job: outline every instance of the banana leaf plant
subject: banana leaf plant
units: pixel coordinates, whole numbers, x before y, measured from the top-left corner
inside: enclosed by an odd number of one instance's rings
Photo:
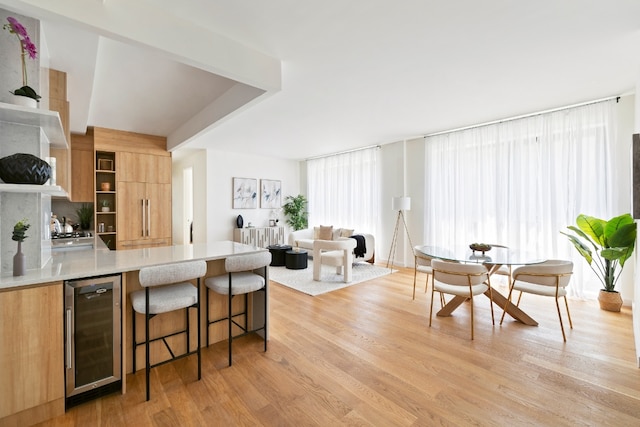
[[[579,253],[583,256],[602,283],[604,291],[615,292],[615,286],[625,263],[633,252],[635,244],[637,231],[637,225],[630,213],[615,217],[609,221],[581,214],[576,219],[576,226],[568,226],[576,235],[560,232],[568,237]]]

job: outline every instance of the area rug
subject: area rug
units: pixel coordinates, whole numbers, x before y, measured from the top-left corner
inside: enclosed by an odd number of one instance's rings
[[[284,267],[269,267],[269,279],[283,285],[309,295],[315,296],[343,288],[386,275],[393,271],[388,268],[373,265],[366,262],[358,262],[353,265],[352,276],[352,281],[348,283],[344,283],[342,275],[336,274],[336,267],[322,265],[321,277],[322,281],[318,282],[313,280],[313,260],[309,259],[307,268],[298,270],[287,269]]]

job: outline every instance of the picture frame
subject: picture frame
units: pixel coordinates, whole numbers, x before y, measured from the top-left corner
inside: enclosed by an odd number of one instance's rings
[[[109,171],[113,171],[113,160],[109,159],[98,159],[98,170]]]
[[[281,191],[281,181],[277,180],[261,179],[261,208],[266,209],[277,209],[281,208],[282,204]]]
[[[232,196],[233,200],[232,203],[233,209],[251,209],[257,207],[258,192],[257,183],[257,179],[253,178],[249,178],[233,177],[232,182]]]

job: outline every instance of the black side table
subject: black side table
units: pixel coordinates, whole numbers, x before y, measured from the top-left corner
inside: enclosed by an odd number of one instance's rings
[[[285,264],[287,269],[306,269],[307,267],[308,254],[306,250],[298,249],[300,250],[287,250],[285,256],[286,260]]]
[[[289,245],[270,245],[266,247],[272,255],[272,260],[269,266],[285,266],[285,253],[293,248]]]

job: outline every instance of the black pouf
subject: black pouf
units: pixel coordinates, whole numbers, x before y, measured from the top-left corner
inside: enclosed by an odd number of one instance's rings
[[[0,159],[0,177],[5,183],[14,184],[32,184],[41,185],[47,182],[51,176],[51,168],[49,164],[43,160],[33,155],[24,153],[17,153]]]
[[[286,262],[285,253],[293,248],[289,245],[270,245],[266,247],[272,253],[272,260],[269,266],[285,266]]]
[[[308,251],[300,249],[298,250],[292,250],[286,251],[285,256],[285,265],[287,269],[306,269],[308,265]]]

